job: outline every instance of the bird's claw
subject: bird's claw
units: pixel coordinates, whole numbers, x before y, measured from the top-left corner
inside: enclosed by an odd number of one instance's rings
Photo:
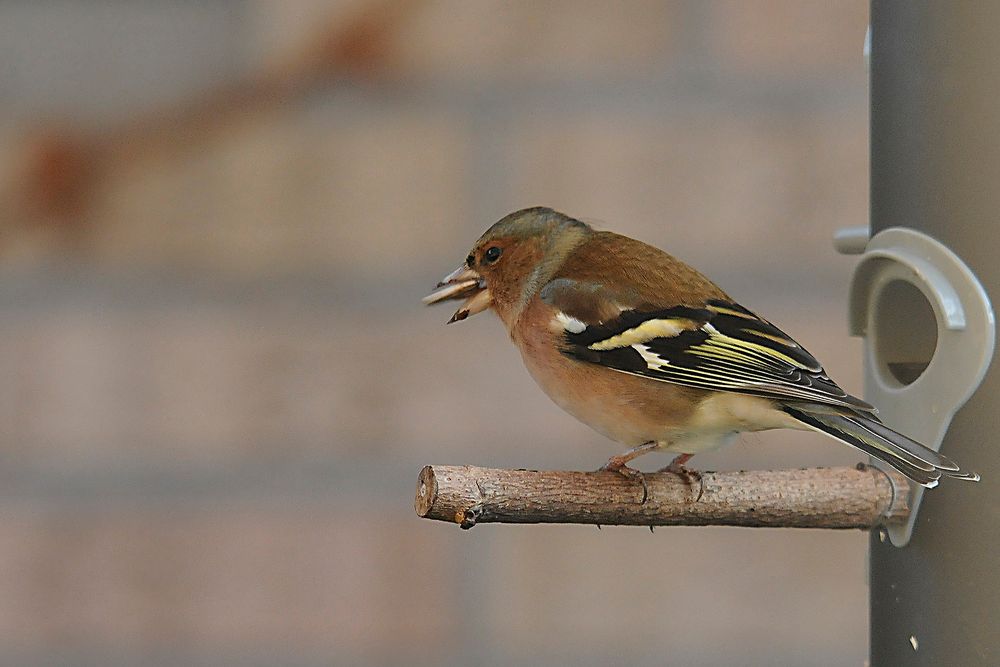
[[[704,481],[703,474],[699,471],[690,469],[676,460],[669,465],[657,471],[662,473],[667,472],[680,476],[688,485],[692,478],[699,480],[699,490],[695,502],[701,501],[704,491]]]
[[[612,457],[607,463],[598,470],[605,471],[615,472],[630,480],[638,480],[642,487],[642,497],[639,505],[646,504],[648,497],[648,487],[643,473],[637,469],[631,468],[623,461],[618,457]]]

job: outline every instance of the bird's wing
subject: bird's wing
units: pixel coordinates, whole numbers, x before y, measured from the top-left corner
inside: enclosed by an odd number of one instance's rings
[[[740,305],[726,300],[712,299],[698,306],[677,306],[653,310],[624,307],[610,294],[595,285],[548,285],[542,294],[543,300],[557,310],[564,325],[564,354],[575,359],[604,366],[617,371],[690,387],[749,394],[787,401],[819,403],[872,413],[872,406],[848,394],[827,376],[821,364],[806,350],[778,328]]]

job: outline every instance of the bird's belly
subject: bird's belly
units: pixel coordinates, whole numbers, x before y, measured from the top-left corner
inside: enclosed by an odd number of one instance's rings
[[[545,393],[564,410],[608,438],[632,446],[652,441],[659,442],[663,450],[686,453],[704,451],[724,445],[738,432],[787,427],[788,416],[775,409],[772,401],[748,395],[709,391],[656,381],[567,358],[553,346],[541,351],[527,352],[530,341],[519,343],[526,368]]]
[[[772,400],[750,395],[728,392],[713,392],[702,400],[687,423],[685,431],[676,433],[674,440],[663,449],[687,453],[695,453],[718,447],[730,442],[737,433],[794,427],[791,417],[777,408]]]
[[[700,390],[665,384],[572,360],[555,351],[555,354],[522,354],[526,368],[542,389],[559,407],[608,438],[632,446],[651,441],[666,443],[674,439],[678,431],[694,412],[698,401],[705,392]]]

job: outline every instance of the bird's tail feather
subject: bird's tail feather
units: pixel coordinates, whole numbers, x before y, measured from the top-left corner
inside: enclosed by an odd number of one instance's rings
[[[981,479],[978,474],[961,470],[959,466],[948,458],[893,430],[872,418],[856,413],[836,413],[824,411],[810,411],[807,406],[786,406],[782,407],[786,413],[807,426],[854,447],[890,465],[914,481],[928,488],[935,487],[942,476],[973,481]]]

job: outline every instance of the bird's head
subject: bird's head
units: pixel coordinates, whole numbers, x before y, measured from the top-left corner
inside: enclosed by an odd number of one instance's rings
[[[449,300],[466,299],[463,304],[454,314],[448,323],[462,320],[491,308],[508,324],[552,276],[570,251],[582,242],[594,230],[588,225],[546,207],[533,207],[509,214],[490,227],[477,241],[463,264],[440,282],[436,291],[423,299],[429,305]]]

